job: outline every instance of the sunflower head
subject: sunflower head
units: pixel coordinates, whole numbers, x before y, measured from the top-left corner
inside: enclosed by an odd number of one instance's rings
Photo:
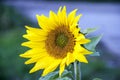
[[[76,9],[72,11],[68,14],[66,12],[66,6],[62,7],[64,8],[60,7],[57,13],[55,13],[52,11],[50,11],[49,16],[50,17],[47,17],[43,15],[37,15],[37,17],[38,23],[41,28],[34,28],[27,26],[26,25],[27,30],[27,34],[23,35],[23,37],[29,40],[29,41],[22,43],[22,46],[25,46],[30,48],[31,49],[25,52],[25,53],[20,55],[20,56],[26,58],[30,58],[24,63],[27,64],[35,63],[35,65],[30,71],[30,73],[32,73],[41,69],[44,69],[42,76],[44,76],[49,73],[53,71],[58,67],[60,68],[59,75],[61,75],[65,68],[65,66],[67,66],[71,63],[76,61],[77,60],[80,62],[88,63],[88,62],[85,56],[86,54],[90,54],[93,53],[89,51],[82,46],[82,45],[87,43],[91,41],[90,40],[85,38],[84,34],[80,33],[80,28],[78,27],[78,23],[79,19],[81,16],[81,14],[80,14],[76,16],[76,13],[77,9]]]

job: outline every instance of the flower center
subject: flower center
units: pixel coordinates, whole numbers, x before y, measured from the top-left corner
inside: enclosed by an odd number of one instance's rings
[[[60,48],[64,48],[68,42],[68,37],[63,33],[59,33],[56,38],[56,42],[55,40],[57,46],[62,47]]]
[[[59,59],[63,58],[62,59],[65,57],[66,57],[68,52],[72,53],[74,49],[75,41],[74,36],[73,35],[67,27],[63,26],[62,27],[58,27],[54,30],[51,30],[48,34],[47,38],[45,42],[45,47],[47,51],[47,53],[51,56],[55,58],[61,58]]]

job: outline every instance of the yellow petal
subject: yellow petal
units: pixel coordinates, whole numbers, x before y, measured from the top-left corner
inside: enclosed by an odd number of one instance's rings
[[[38,35],[47,36],[48,33],[43,30],[38,28],[33,28],[28,26],[24,26],[27,28],[26,32],[27,30],[27,34],[31,34]]]
[[[62,13],[65,13],[64,15],[66,15],[66,7],[65,5],[62,10]]]
[[[48,17],[47,17],[43,15],[39,16],[40,15],[36,15],[38,22],[39,26],[45,31],[49,32],[49,31],[54,29],[56,27],[54,26],[53,26]]]
[[[67,57],[66,62],[67,66],[71,63],[75,61],[75,59],[73,53],[67,53]]]
[[[74,29],[73,33],[76,38],[79,34],[80,28],[75,28],[77,29]]]
[[[62,10],[61,7],[59,8],[58,15],[59,22],[58,25],[61,26],[61,25],[67,27],[68,27],[68,24],[66,11],[66,6],[64,6]]]
[[[73,23],[76,13],[77,9],[74,10],[68,14],[68,19],[69,25],[70,27]]]
[[[41,15],[36,15],[38,22],[39,26],[44,30],[47,30],[50,29],[46,26],[45,21],[48,21],[48,18],[45,16],[43,15],[39,16]]]
[[[47,37],[43,36],[45,37],[41,36],[37,36],[33,35],[35,36],[31,35],[23,35],[23,37],[29,40],[34,41],[39,41],[37,42],[41,41],[45,41]]]
[[[48,56],[47,52],[42,52],[40,53],[35,55],[35,54],[31,57],[33,58],[31,58],[25,62],[25,64],[29,64],[34,63],[38,61],[42,58]]]
[[[20,54],[20,57],[29,58],[30,58],[39,54],[46,51],[45,49],[41,48],[33,48],[35,49],[31,49],[27,51],[23,54]]]
[[[83,14],[78,14],[80,15],[76,16],[73,22],[74,23],[76,23],[77,24],[79,20],[82,15]]]
[[[80,33],[76,38],[75,40],[78,41],[82,39],[85,39],[85,36],[84,35]]]
[[[67,19],[66,8],[66,6],[64,6],[61,12],[62,16],[60,16],[64,19],[62,20]]]
[[[45,36],[38,35],[33,33],[29,33],[31,34],[27,34],[23,35],[23,37],[29,40],[34,41],[45,41],[47,37]]]
[[[88,62],[85,56],[81,54],[79,54],[75,52],[74,55],[76,59],[80,62],[88,63]]]
[[[60,67],[59,75],[60,77],[63,72],[65,68],[66,58],[64,58],[61,63],[60,66]]]
[[[66,6],[64,6],[62,12],[62,23],[64,23],[64,26],[66,27],[70,26],[69,25],[67,17]]]
[[[60,6],[58,10],[58,14],[57,12],[58,16],[61,12],[62,7]]]
[[[57,68],[61,61],[61,60],[56,59],[56,60],[53,61],[55,62],[50,62],[52,63],[48,66],[50,67],[46,67],[43,72],[42,76],[44,76],[53,71]]]
[[[33,41],[27,41],[29,42],[25,42],[20,45],[25,46],[31,48],[45,48],[45,42],[43,41],[38,42],[37,40],[37,42]]]
[[[37,62],[39,59],[39,57],[34,57],[36,58],[32,58],[26,61],[25,64],[31,64]]]
[[[70,31],[73,32],[76,28],[77,24],[72,24],[70,27]]]
[[[81,54],[91,54],[93,53],[89,51],[81,46],[80,44],[76,43],[75,48],[74,46],[74,51]]]
[[[77,43],[81,44],[85,44],[89,42],[90,42],[90,40],[85,38],[85,36],[84,35],[80,33],[79,35],[78,33],[78,35],[75,40],[76,40]]]
[[[38,59],[40,60],[36,62],[35,66],[31,69],[29,73],[32,73],[41,69],[43,69],[51,65],[51,63],[55,60],[52,58],[48,55],[49,56],[43,57],[40,59]]]
[[[59,20],[56,14],[52,11],[50,11],[49,16],[49,18],[51,22],[52,25],[53,23],[53,26],[58,27],[59,21]]]
[[[78,41],[76,42],[80,44],[85,44],[90,42],[90,40],[88,39],[82,39]]]

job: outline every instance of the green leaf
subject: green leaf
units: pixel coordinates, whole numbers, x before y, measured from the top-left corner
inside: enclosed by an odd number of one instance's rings
[[[84,47],[91,51],[95,51],[95,48],[98,43],[100,40],[102,36],[103,35],[99,35],[99,36],[88,38],[92,41],[90,43],[84,44]]]
[[[72,72],[67,70],[66,70],[62,73],[62,77],[68,76],[71,77],[72,76]]]
[[[72,80],[72,79],[68,77],[63,77],[65,78],[59,78],[55,80]]]
[[[82,33],[87,35],[88,34],[93,32],[97,30],[99,28],[88,28],[86,29],[80,32],[82,32]]]
[[[103,79],[97,78],[92,79],[95,80],[101,80]]]
[[[102,35],[99,35],[99,36],[88,38],[92,41],[90,43],[84,44],[84,47],[89,50],[95,53],[91,54],[91,56],[99,56],[100,55],[98,51],[97,53],[95,49],[97,45],[102,37]]]
[[[44,77],[40,77],[39,80],[73,80],[71,79],[72,77],[72,72],[70,71],[65,70],[61,76],[60,78],[59,75],[59,71],[52,72],[45,76]],[[66,78],[66,76],[67,76],[67,77]]]
[[[56,71],[54,72],[52,72],[45,76],[44,77],[40,77],[39,80],[53,80],[56,76],[58,78],[59,77],[58,73],[60,72]]]

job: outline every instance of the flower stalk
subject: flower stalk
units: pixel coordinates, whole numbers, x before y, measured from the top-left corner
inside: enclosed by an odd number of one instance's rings
[[[74,63],[74,80],[81,80],[81,74],[80,63],[76,63],[78,62],[76,60]]]

